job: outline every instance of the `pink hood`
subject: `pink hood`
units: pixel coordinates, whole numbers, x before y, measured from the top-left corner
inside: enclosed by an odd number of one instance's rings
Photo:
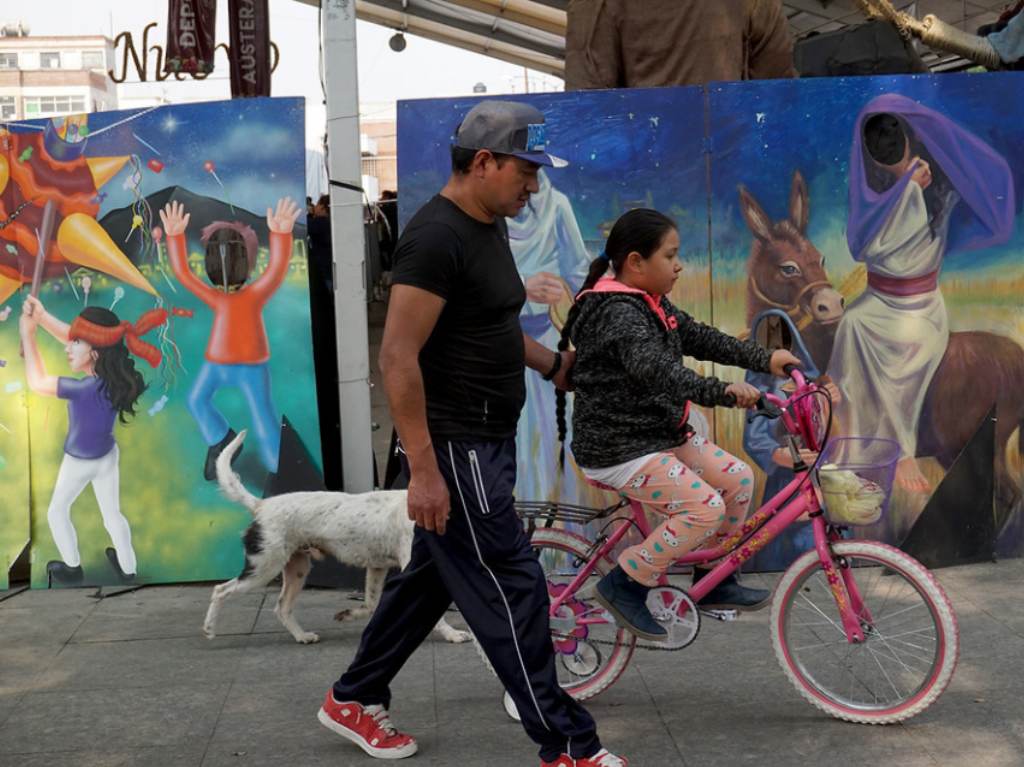
[[[625,293],[637,295],[643,298],[649,307],[657,316],[665,328],[673,331],[678,325],[677,317],[666,315],[661,305],[662,296],[656,296],[640,289],[631,287],[611,277],[602,277],[592,288],[580,292],[576,297],[577,301],[584,296],[590,293]]]

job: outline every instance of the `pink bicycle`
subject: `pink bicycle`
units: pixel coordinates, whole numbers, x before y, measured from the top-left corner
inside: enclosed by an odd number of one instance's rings
[[[785,400],[766,393],[752,417],[778,418],[785,427],[794,461],[795,479],[747,519],[740,532],[716,548],[691,552],[676,561],[677,566],[718,564],[688,591],[669,585],[667,578],[649,594],[648,607],[670,633],[664,642],[647,642],[615,624],[611,616],[592,597],[597,580],[616,565],[612,552],[633,526],[646,538],[651,529],[640,503],[626,499],[604,509],[540,502],[517,503],[548,581],[551,629],[561,685],[580,701],[598,695],[620,678],[636,648],[679,650],[693,642],[699,633],[702,613],[695,604],[788,526],[809,519],[815,546],[797,558],[777,583],[771,604],[770,631],[774,652],[787,677],[811,704],[837,718],[860,723],[883,724],[903,721],[925,710],[940,696],[952,677],[959,655],[958,624],[952,605],[939,583],[922,564],[896,548],[874,541],[847,538],[856,504],[882,514],[887,504],[899,451],[892,441],[868,438],[828,438],[832,420],[829,394],[791,368],[795,391]],[[594,540],[565,528],[564,523],[580,528],[608,520]],[[819,453],[812,467],[799,460],[801,447]],[[506,694],[505,707],[515,717],[514,704]],[[615,514],[628,506],[628,515]]]

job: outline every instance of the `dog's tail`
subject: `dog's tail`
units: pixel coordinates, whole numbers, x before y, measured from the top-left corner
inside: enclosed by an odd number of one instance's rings
[[[249,493],[231,467],[231,462],[241,445],[247,433],[246,429],[242,430],[224,449],[217,458],[216,464],[217,480],[223,494],[230,500],[241,504],[254,513],[260,500]]]

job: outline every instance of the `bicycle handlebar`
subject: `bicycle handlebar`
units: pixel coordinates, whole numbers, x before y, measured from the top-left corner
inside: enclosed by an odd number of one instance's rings
[[[773,420],[782,418],[787,432],[794,435],[802,435],[809,449],[819,450],[817,438],[812,435],[814,427],[806,396],[818,389],[812,380],[806,378],[796,365],[788,364],[782,369],[792,380],[795,385],[795,391],[789,398],[785,399],[768,392],[762,393],[754,407],[748,410],[747,421],[748,425],[761,416]],[[723,404],[730,407],[736,407],[736,399],[734,395],[728,394]],[[796,406],[793,411],[787,410],[794,402]]]
[[[783,412],[779,405],[783,402],[775,396],[762,394],[746,419],[749,424],[757,417],[766,417],[774,420],[780,417]],[[786,364],[783,369],[784,373],[792,379],[796,385],[798,390],[803,388],[810,382],[795,364]],[[735,395],[727,394],[724,404],[728,407],[737,407]]]
[[[808,381],[798,367],[793,364],[788,364],[783,367],[783,372],[790,377],[791,377],[798,387],[803,387]]]
[[[752,423],[757,417],[765,417],[773,420],[782,416],[783,412],[780,408],[768,401],[764,395],[762,394],[754,408],[747,417],[747,422]]]

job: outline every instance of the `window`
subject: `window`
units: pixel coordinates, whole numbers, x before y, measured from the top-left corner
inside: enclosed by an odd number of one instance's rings
[[[60,52],[42,52],[40,55],[40,68],[60,68]]]
[[[66,96],[37,96],[24,98],[24,107],[26,119],[62,114],[80,113],[85,111],[85,96]]]
[[[9,120],[14,119],[16,112],[16,104],[14,96],[5,96],[0,98],[0,120]]]
[[[0,69],[18,69],[18,57],[17,53],[11,52],[0,52]]]
[[[84,51],[82,54],[82,69],[105,69],[105,57],[103,51]]]

